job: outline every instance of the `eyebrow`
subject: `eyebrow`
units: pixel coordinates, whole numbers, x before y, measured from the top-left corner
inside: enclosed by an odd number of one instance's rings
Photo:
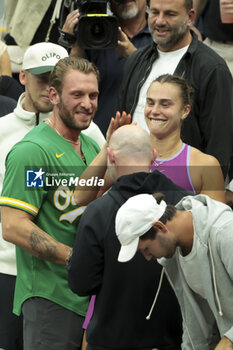
[[[171,9],[166,10],[164,11],[166,15],[167,14],[178,14],[178,11]]]
[[[164,98],[163,99],[159,99],[159,102],[162,103],[166,102],[173,103],[173,100],[172,99]],[[150,97],[148,97],[147,96],[146,101],[151,102],[149,101],[153,102],[156,100]]]
[[[174,9],[167,9],[163,11],[162,12],[164,12],[166,14],[170,13],[174,14],[178,14],[179,12]],[[152,7],[151,6],[150,11],[156,11],[161,12],[157,7],[156,9],[156,7]]]
[[[171,103],[174,101],[171,99],[166,98],[164,99],[160,99],[159,101],[163,103],[163,102],[167,102]]]
[[[76,93],[82,94],[86,94],[86,91],[84,91],[81,89],[71,89],[70,92],[71,94]],[[91,91],[88,93],[89,95],[94,94],[99,94],[99,90],[94,90],[92,91]]]

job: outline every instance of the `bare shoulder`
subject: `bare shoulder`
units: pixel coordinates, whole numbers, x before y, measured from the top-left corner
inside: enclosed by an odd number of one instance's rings
[[[218,161],[214,156],[206,154],[197,149],[198,148],[191,147],[190,160],[190,165],[199,166],[220,166],[219,162]]]
[[[210,155],[204,153],[195,148],[191,147],[190,161],[191,165],[190,170],[191,177],[194,184],[196,184],[196,189],[194,185],[196,193],[201,193],[207,195],[213,199],[220,201],[224,203],[225,201],[225,189],[224,178],[222,172],[221,167],[217,159]]]

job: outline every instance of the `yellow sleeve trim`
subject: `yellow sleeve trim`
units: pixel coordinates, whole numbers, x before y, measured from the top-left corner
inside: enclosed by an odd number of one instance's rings
[[[34,215],[37,215],[39,210],[39,209],[32,205],[17,199],[6,197],[0,197],[0,205],[8,205],[14,207],[20,208],[25,210],[28,211]]]

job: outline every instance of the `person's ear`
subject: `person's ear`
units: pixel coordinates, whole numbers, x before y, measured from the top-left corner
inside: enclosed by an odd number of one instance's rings
[[[21,69],[19,73],[19,80],[21,84],[25,86],[26,84],[27,79],[26,76],[26,71],[23,69]]]
[[[194,9],[193,8],[189,10],[188,15],[188,23],[187,23],[189,27],[194,23],[195,23],[196,14]]]
[[[163,233],[166,233],[167,232],[167,228],[165,224],[160,221],[155,221],[152,225],[154,228]]]
[[[56,105],[60,103],[60,97],[57,91],[54,87],[49,87],[48,93],[49,97],[50,100],[53,105]]]
[[[109,147],[107,147],[107,151],[109,163],[111,164],[115,164],[115,155],[113,149],[112,149]]]
[[[183,114],[182,112],[181,120],[187,119],[186,118],[189,114],[191,110],[191,106],[188,104],[189,105],[185,105],[183,109]]]

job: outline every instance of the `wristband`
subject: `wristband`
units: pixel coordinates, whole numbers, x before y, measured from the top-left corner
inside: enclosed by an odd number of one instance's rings
[[[75,35],[65,32],[60,28],[58,28],[60,35],[59,39],[58,40],[58,44],[62,45],[60,46],[68,47],[68,48],[72,46],[76,41],[77,40]]]

